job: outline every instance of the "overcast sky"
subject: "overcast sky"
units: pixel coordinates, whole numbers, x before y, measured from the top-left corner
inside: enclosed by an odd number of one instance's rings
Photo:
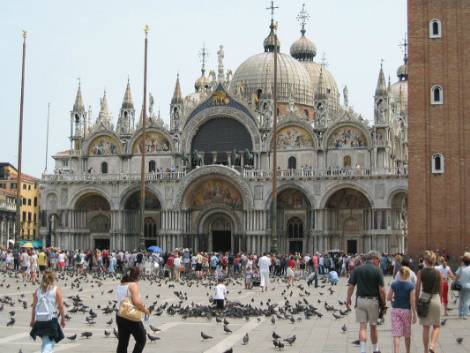
[[[22,29],[28,30],[24,124],[23,171],[39,177],[44,169],[45,159],[47,104],[51,103],[49,155],[69,148],[70,114],[77,87],[77,78],[81,78],[84,103],[92,106],[94,120],[99,112],[99,100],[106,88],[110,110],[116,122],[126,83],[129,76],[136,107],[142,102],[144,24],[150,25],[149,44],[149,89],[155,99],[155,110],[160,107],[163,120],[169,122],[169,103],[173,92],[176,75],[179,71],[184,96],[193,91],[194,82],[200,74],[199,50],[204,42],[210,53],[208,69],[216,69],[218,45],[223,44],[225,51],[225,67],[234,70],[247,58],[263,50],[262,42],[268,33],[270,16],[266,8],[271,3],[265,0],[81,0],[17,0],[0,2],[0,61],[1,79],[0,110],[1,128],[0,161],[8,161],[16,166],[20,89]],[[311,18],[307,26],[307,35],[316,45],[318,50],[317,61],[324,52],[329,69],[336,78],[340,91],[347,85],[350,93],[350,104],[368,119],[373,119],[373,96],[382,57],[386,75],[396,82],[396,70],[403,60],[403,54],[398,45],[406,33],[406,0],[277,0],[276,19],[279,23],[279,35],[282,52],[289,52],[290,46],[300,35],[296,17],[304,1]],[[53,160],[49,158],[48,170],[53,171]]]

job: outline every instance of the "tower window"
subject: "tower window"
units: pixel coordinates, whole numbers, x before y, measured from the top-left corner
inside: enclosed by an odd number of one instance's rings
[[[435,174],[443,174],[444,172],[444,158],[443,154],[439,153],[437,153],[432,156],[432,173]]]
[[[431,89],[431,104],[436,105],[440,105],[444,103],[443,100],[443,91],[442,87],[438,85],[434,85]]]
[[[438,19],[434,19],[430,21],[429,26],[429,37],[434,39],[435,38],[441,38],[442,36],[442,25],[440,20]]]
[[[154,160],[150,160],[152,161],[149,161],[148,167],[149,169],[149,173],[155,172],[156,170],[156,164]]]
[[[103,174],[107,174],[108,172],[108,166],[107,162],[102,162],[101,165],[101,173]]]
[[[288,169],[296,169],[296,158],[292,156],[290,158],[289,156],[288,163]]]

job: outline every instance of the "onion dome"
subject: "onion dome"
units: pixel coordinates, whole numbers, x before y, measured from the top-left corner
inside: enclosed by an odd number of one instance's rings
[[[268,36],[265,39],[263,45],[264,43],[264,48],[265,52],[274,52],[275,47],[277,47],[277,52],[281,51],[280,50],[280,43],[279,39],[275,33],[274,32],[275,26],[273,20],[271,20],[270,28],[270,32]]]
[[[302,36],[296,41],[291,45],[290,52],[291,56],[300,61],[312,61],[314,57],[315,57],[317,53],[317,49],[313,42],[305,36],[305,30],[302,31]]]
[[[395,100],[400,103],[401,108],[406,110],[408,105],[408,69],[407,64],[408,58],[406,54],[404,58],[404,63],[399,67],[397,71],[397,75],[399,80],[391,86],[391,93]]]

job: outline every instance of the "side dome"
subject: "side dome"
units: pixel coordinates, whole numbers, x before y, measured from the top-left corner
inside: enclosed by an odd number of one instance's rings
[[[399,80],[391,86],[391,93],[395,100],[400,103],[401,107],[406,110],[408,106],[408,68],[407,64],[408,58],[405,53],[404,63],[397,69],[397,76]]]
[[[317,91],[320,77],[320,72],[323,71],[323,81],[326,92],[328,96],[328,102],[331,109],[336,110],[339,106],[339,98],[340,96],[337,84],[335,79],[329,70],[327,70],[325,66],[315,62],[313,61],[301,61],[301,63],[305,68],[309,75],[313,91]]]
[[[249,102],[254,94],[258,96],[268,90],[272,89],[273,83],[274,59],[272,52],[265,52],[253,56],[249,58],[238,67],[233,76],[230,87],[231,91],[235,93],[238,87],[242,86],[243,97]],[[278,53],[278,76],[277,93],[279,102],[288,102],[290,93],[292,87],[293,98],[296,104],[301,104],[309,106],[313,106],[314,100],[314,93],[309,74],[306,69],[301,63],[285,53]]]

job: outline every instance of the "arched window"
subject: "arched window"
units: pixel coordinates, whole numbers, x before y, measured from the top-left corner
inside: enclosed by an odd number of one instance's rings
[[[108,172],[108,166],[107,162],[102,162],[101,165],[101,173],[103,174],[107,174]]]
[[[156,172],[156,164],[154,160],[150,160],[152,161],[149,161],[148,167],[149,173],[153,173]]]
[[[289,157],[288,162],[288,169],[296,169],[296,158],[294,156],[290,156],[292,157]]]
[[[429,26],[429,37],[432,38],[441,38],[442,36],[442,25],[440,20],[438,19],[434,19],[430,21]]]
[[[443,154],[439,153],[437,153],[432,156],[432,173],[435,174],[443,174],[444,172],[444,158]]]
[[[438,85],[434,85],[431,89],[431,104],[435,105],[439,105],[443,104],[443,91],[442,87]]]
[[[303,223],[301,219],[297,217],[293,217],[289,219],[288,224],[288,238],[292,239],[293,238],[303,238]]]
[[[347,155],[345,157],[344,155],[343,162],[343,167],[346,168],[351,168],[352,164],[352,161],[351,156]]]

